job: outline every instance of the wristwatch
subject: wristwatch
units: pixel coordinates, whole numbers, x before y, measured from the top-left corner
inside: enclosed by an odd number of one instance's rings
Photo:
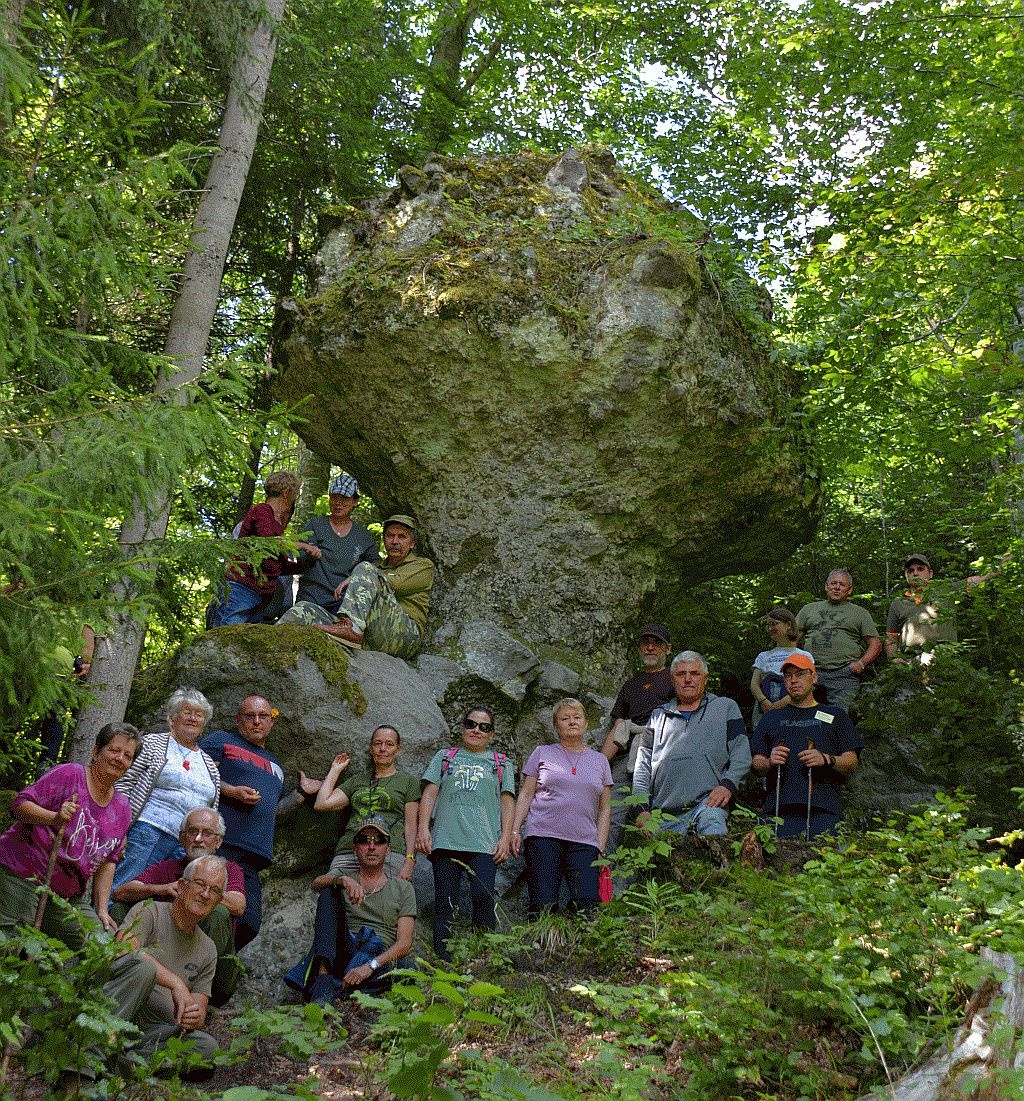
[[[378,970],[379,966],[378,960],[375,958],[371,958],[369,961],[369,965],[370,969],[374,972]]]

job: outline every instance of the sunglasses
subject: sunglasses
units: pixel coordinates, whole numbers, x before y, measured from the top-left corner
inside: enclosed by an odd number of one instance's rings
[[[385,838],[375,835],[361,835],[354,838],[353,844],[366,845],[383,846],[390,843]]]
[[[462,721],[462,729],[469,730],[477,729],[484,733],[489,733],[493,732],[495,728],[493,723],[488,721],[479,721],[467,718]]]

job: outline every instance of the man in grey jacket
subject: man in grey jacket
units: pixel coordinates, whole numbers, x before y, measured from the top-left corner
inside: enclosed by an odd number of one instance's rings
[[[728,806],[752,763],[749,741],[736,701],[706,692],[708,665],[702,656],[694,651],[682,651],[670,663],[675,699],[655,709],[641,738],[633,780],[633,794],[648,796],[650,810],[656,809],[675,816],[665,827],[685,834],[691,827],[704,836],[721,836],[727,833]],[[643,828],[650,816],[649,810],[638,815],[638,824]]]

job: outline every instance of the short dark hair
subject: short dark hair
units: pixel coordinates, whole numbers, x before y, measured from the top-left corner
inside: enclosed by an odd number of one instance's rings
[[[136,743],[133,758],[137,755],[141,744],[142,734],[134,725],[123,722],[107,723],[98,731],[94,745],[94,750],[99,751],[106,747],[116,736],[121,736]]]
[[[399,746],[401,745],[401,736],[397,728],[392,725],[387,723],[383,723],[374,728],[371,734],[371,742],[374,735],[381,730],[387,730],[393,733]]]
[[[467,709],[463,716],[463,721],[467,720],[472,712],[477,711],[486,713],[490,722],[495,725],[495,717],[493,711],[488,707],[484,705],[473,705]]]

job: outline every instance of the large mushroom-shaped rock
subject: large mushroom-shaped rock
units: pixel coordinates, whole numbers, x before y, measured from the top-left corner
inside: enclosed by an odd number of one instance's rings
[[[403,170],[400,185],[359,210],[348,209],[323,245],[318,297],[296,306],[278,396],[303,403],[301,433],[309,445],[356,475],[382,508],[416,513],[425,548],[440,566],[434,597],[435,623],[491,618],[532,643],[577,647],[600,666],[622,658],[623,645],[610,629],[670,603],[696,581],[769,566],[809,534],[815,508],[797,440],[785,424],[793,379],[770,355],[763,296],[734,261],[716,270],[704,249],[710,234],[692,215],[621,173],[608,152],[571,150],[563,154],[432,159],[421,169]]]

